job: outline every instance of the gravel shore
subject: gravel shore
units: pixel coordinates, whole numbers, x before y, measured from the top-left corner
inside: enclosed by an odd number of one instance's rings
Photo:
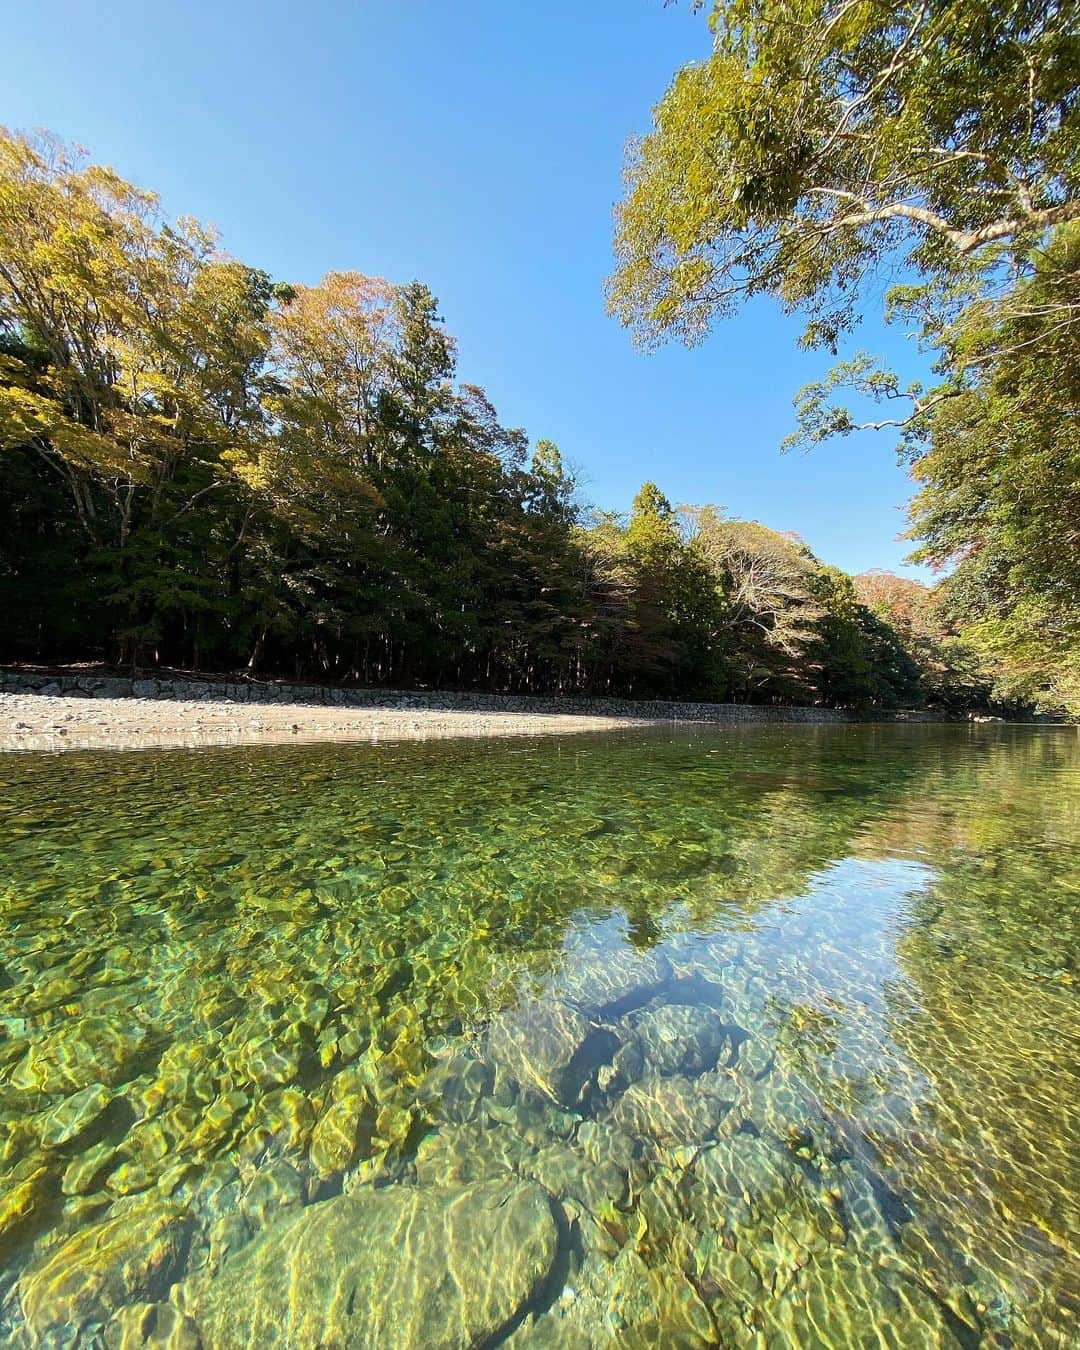
[[[175,747],[289,741],[370,741],[472,736],[513,736],[596,731],[655,724],[651,719],[577,715],[374,709],[283,704],[254,704],[126,698],[108,699],[0,693],[0,750],[63,750],[67,749]]]

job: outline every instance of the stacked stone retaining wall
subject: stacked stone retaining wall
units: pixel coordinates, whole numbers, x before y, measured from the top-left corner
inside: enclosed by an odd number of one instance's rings
[[[249,704],[295,704],[404,711],[469,712],[505,714],[606,716],[624,718],[730,723],[846,723],[868,720],[865,714],[821,707],[570,697],[548,697],[467,692],[436,692],[298,685],[273,682],[124,677],[87,674],[55,674],[0,670],[0,692],[93,698],[126,698],[229,702]],[[940,721],[934,714],[917,711],[875,712],[869,720]]]

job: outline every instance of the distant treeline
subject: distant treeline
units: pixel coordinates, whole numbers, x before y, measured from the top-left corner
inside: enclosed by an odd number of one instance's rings
[[[820,563],[798,539],[705,507],[674,509],[653,483],[642,486],[628,519],[583,510],[556,445],[503,426],[481,388],[455,384],[455,349],[428,289],[339,272],[310,287],[285,285],[219,252],[212,234],[193,221],[164,219],[155,196],[76,158],[55,142],[0,136],[0,659],[58,662],[96,658],[127,666],[167,665],[398,685],[890,706],[927,702],[959,708],[984,702],[989,686],[967,648],[936,622],[931,591],[880,573],[854,579]]]

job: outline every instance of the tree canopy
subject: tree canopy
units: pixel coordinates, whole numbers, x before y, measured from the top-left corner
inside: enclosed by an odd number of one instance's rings
[[[1080,577],[1077,573],[1077,371],[1080,367],[1080,4],[1012,0],[718,0],[711,12],[712,54],[680,70],[654,111],[653,129],[629,148],[626,191],[616,222],[617,269],[609,284],[609,307],[647,343],[674,336],[692,342],[755,295],[769,295],[807,320],[802,342],[837,353],[868,303],[884,303],[885,318],[903,321],[933,359],[934,382],[907,384],[867,353],[856,353],[796,396],[797,428],[787,443],[807,445],[860,430],[892,428],[921,488],[911,508],[915,557],[947,572],[936,597],[937,621],[959,642],[930,663],[953,686],[1080,712]],[[867,403],[884,408],[881,417],[862,413]]]
[[[398,685],[884,706],[957,698],[928,637],[908,632],[896,615],[867,601],[851,578],[821,564],[801,541],[711,507],[678,507],[652,481],[642,486],[627,517],[585,508],[558,445],[504,425],[482,388],[456,382],[456,348],[428,288],[350,272],[331,273],[314,285],[281,283],[227,255],[208,229],[164,216],[157,199],[53,141],[0,135],[0,606],[5,616],[0,659],[47,662],[95,659],[128,666],[167,665]]]
[[[654,112],[654,130],[631,146],[616,233],[617,268],[608,292],[613,310],[646,340],[673,335],[692,341],[754,294],[768,294],[808,314],[806,342],[832,347],[856,322],[865,284],[904,260],[914,272],[946,277],[1005,268],[1054,226],[1080,217],[1080,10],[1074,0],[960,0],[718,0],[711,13],[712,54],[680,70]]]
[[[921,542],[915,557],[949,570],[938,603],[981,654],[1001,697],[1026,699],[1045,706],[1080,710],[1080,358],[1075,328],[1057,317],[1062,304],[1080,309],[1080,224],[1061,229],[1030,277],[1018,286],[1006,314],[987,313],[973,306],[954,327],[956,345],[985,359],[955,396],[939,401],[923,420],[913,471],[921,487],[912,504],[912,535]]]

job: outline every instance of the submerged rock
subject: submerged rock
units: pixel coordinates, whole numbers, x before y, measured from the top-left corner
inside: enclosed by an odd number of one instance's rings
[[[296,1088],[288,1087],[255,1097],[245,1121],[247,1131],[246,1148],[254,1156],[261,1156],[270,1149],[292,1151],[298,1151],[306,1147],[315,1122],[312,1106],[303,1092]]]
[[[576,1009],[566,1003],[530,1003],[501,1014],[491,1021],[488,1039],[488,1052],[522,1087],[539,1092],[561,1105],[573,1105],[590,1074],[609,1059],[617,1047],[616,1038],[604,1028],[596,1028]]]
[[[442,1186],[500,1179],[520,1171],[529,1155],[529,1145],[513,1129],[493,1128],[474,1123],[466,1125],[449,1125],[428,1134],[420,1143],[415,1156],[415,1171],[420,1185]]]
[[[292,1350],[314,1350],[318,1347],[386,1345],[427,1350],[484,1344],[505,1328],[548,1278],[557,1249],[557,1228],[548,1197],[538,1185],[490,1181],[467,1189],[426,1190],[403,1186],[363,1191],[317,1203],[278,1223],[238,1255],[190,1303],[205,1345],[224,1350],[253,1346],[287,1346]]]
[[[57,1328],[74,1335],[85,1323],[106,1321],[121,1305],[137,1300],[150,1301],[162,1300],[180,1274],[189,1241],[192,1221],[185,1211],[176,1206],[156,1202],[127,1210],[118,1216],[87,1227],[49,1252],[45,1260],[28,1271],[19,1281],[18,1292],[26,1322],[32,1334],[38,1338]]]
[[[264,1091],[285,1084],[294,1082],[299,1071],[300,1055],[298,1049],[270,1036],[263,1036],[252,1039],[243,1045],[235,1060],[237,1072],[245,1079]]]
[[[672,964],[663,952],[656,950],[640,951],[627,944],[618,930],[602,928],[591,933],[577,934],[568,944],[566,959],[557,976],[557,988],[559,995],[599,1009],[605,1017],[615,1016],[630,1008],[644,1006],[673,976]]]
[[[763,1219],[767,1224],[778,1215],[788,1213],[797,1202],[803,1200],[806,1188],[802,1185],[801,1172],[784,1151],[765,1139],[742,1134],[729,1139],[722,1139],[699,1154],[692,1167],[692,1175],[698,1186],[696,1201],[697,1218],[705,1230],[715,1229],[721,1218],[737,1226],[751,1225]]]
[[[91,1146],[73,1158],[64,1172],[61,1183],[61,1189],[64,1195],[83,1195],[93,1190],[97,1182],[107,1170],[111,1170],[119,1155],[117,1146],[107,1141],[102,1141]]]
[[[0,1252],[6,1246],[9,1238],[19,1230],[28,1219],[47,1203],[53,1184],[50,1169],[39,1160],[28,1159],[3,1179],[3,1188],[0,1194]]]
[[[436,1063],[426,1076],[421,1089],[421,1098],[432,1111],[453,1122],[464,1123],[476,1118],[493,1088],[493,1073],[489,1064],[460,1051]]]
[[[59,1102],[41,1118],[41,1144],[47,1148],[60,1147],[76,1138],[102,1115],[112,1099],[112,1093],[100,1083],[94,1083]]]
[[[628,1187],[626,1170],[609,1161],[591,1165],[581,1153],[563,1144],[556,1143],[548,1146],[523,1162],[523,1170],[542,1184],[547,1191],[560,1199],[574,1202],[593,1214],[607,1213],[610,1208],[624,1205],[627,1199]]]
[[[347,1095],[330,1106],[314,1127],[311,1138],[310,1155],[311,1162],[319,1176],[324,1178],[346,1170],[352,1163],[362,1145],[366,1148],[370,1143],[374,1125],[366,1098],[354,1093]]]
[[[634,1017],[633,1022],[646,1068],[660,1074],[680,1074],[694,1076],[713,1068],[729,1037],[723,1020],[716,1012],[708,1008],[689,1004],[665,1004],[659,1007],[646,1009]]]
[[[105,1330],[105,1343],[109,1350],[204,1350],[195,1322],[168,1302],[130,1304],[122,1308]]]
[[[86,1016],[62,1025],[56,1032],[31,1045],[10,1076],[12,1085],[25,1090],[39,1090],[52,1094],[78,1092],[93,1085],[115,1086],[130,1077],[148,1041],[147,1030],[135,1021]]]
[[[577,1144],[591,1164],[613,1162],[624,1170],[628,1170],[634,1163],[638,1150],[637,1140],[619,1129],[609,1121],[587,1120],[581,1126],[577,1135]]]
[[[654,1075],[630,1087],[617,1103],[612,1114],[613,1121],[625,1132],[634,1137],[647,1137],[663,1149],[698,1145],[713,1138],[730,1105],[705,1087],[701,1079],[693,1080],[681,1076],[665,1077]]]
[[[631,1083],[638,1081],[645,1072],[645,1058],[642,1043],[636,1036],[624,1041],[614,1056],[610,1069],[603,1070],[598,1080],[602,1089],[613,1095],[623,1090]]]
[[[263,1228],[286,1212],[298,1209],[303,1203],[305,1191],[303,1176],[283,1159],[275,1159],[255,1170],[241,1197],[240,1209],[246,1221],[256,1228]]]

